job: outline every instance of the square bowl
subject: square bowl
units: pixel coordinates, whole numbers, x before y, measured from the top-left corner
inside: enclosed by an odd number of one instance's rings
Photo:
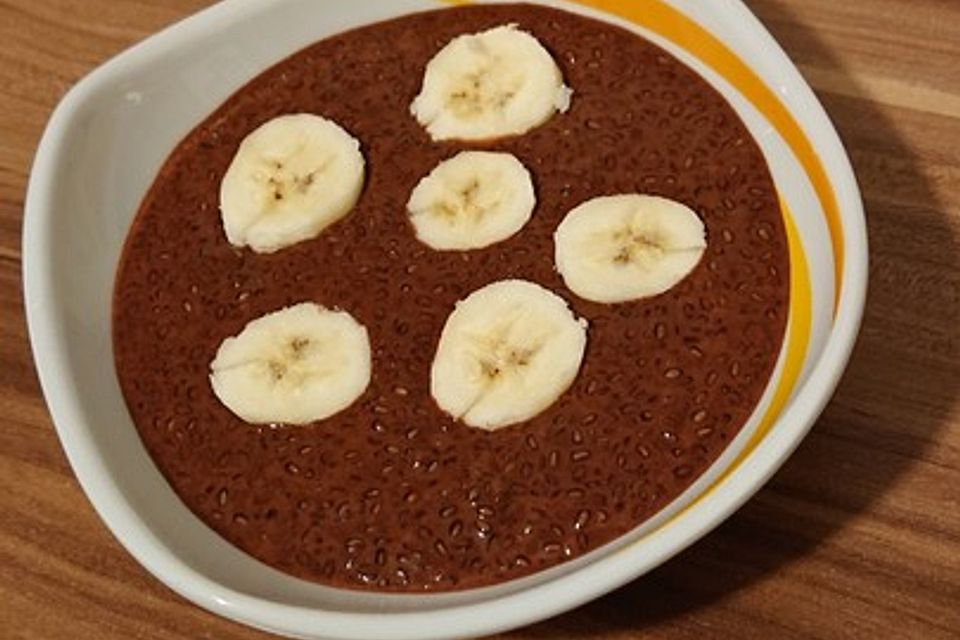
[[[301,638],[454,638],[498,632],[560,613],[618,587],[665,561],[711,530],[758,490],[800,442],[832,394],[853,346],[863,309],[867,272],[867,249],[862,205],[849,161],[825,112],[786,55],[740,0],[582,0],[538,2],[604,20],[628,29],[669,51],[719,90],[738,113],[763,150],[781,198],[791,255],[790,307],[787,332],[776,369],[754,414],[734,441],[703,476],[659,514],[616,541],[556,568],[492,587],[437,595],[381,594],[334,589],[302,581],[273,570],[229,545],[188,511],[166,483],[143,446],[126,409],[114,372],[110,329],[113,282],[126,231],[158,169],[181,138],[235,91],[269,66],[317,40],[359,26],[443,5],[431,0],[375,0],[352,4],[290,0],[261,3],[227,0],[147,40],[100,67],[72,89],[54,112],[40,145],[30,180],[24,227],[24,286],[31,343],[45,396],[62,444],[84,490],[109,529],[138,561],[173,590],[210,611],[265,630]]]

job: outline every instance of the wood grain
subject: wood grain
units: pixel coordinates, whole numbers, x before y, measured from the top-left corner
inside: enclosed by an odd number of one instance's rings
[[[562,638],[960,638],[960,147],[960,4],[952,0],[751,0],[750,4],[816,88],[848,147],[864,193],[871,241],[871,288],[862,336],[841,388],[810,436],[771,483],[724,525],[676,559],[638,581],[581,609],[503,637],[531,639]],[[106,531],[81,492],[65,460],[46,411],[31,362],[21,299],[20,235],[25,186],[33,153],[49,112],[65,91],[86,72],[136,41],[210,3],[202,0],[0,0],[0,201],[0,606],[0,637],[22,639],[250,639],[268,636],[219,619],[184,602],[141,569]]]

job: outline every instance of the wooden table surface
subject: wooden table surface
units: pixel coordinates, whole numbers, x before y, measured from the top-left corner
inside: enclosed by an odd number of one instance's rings
[[[871,288],[860,342],[838,393],[804,444],[763,491],[716,531],[671,562],[621,590],[573,612],[506,636],[513,638],[912,638],[960,638],[960,153],[960,1],[951,0],[751,0],[750,4],[794,59],[821,98],[847,145],[864,193],[871,244]],[[113,54],[210,2],[199,0],[1,0],[0,5],[0,465],[0,637],[88,640],[202,638],[249,639],[267,636],[213,616],[181,600],[138,566],[108,533],[81,492],[60,448],[40,393],[27,341],[21,294],[21,228],[25,186],[38,139],[54,104],[75,81]]]

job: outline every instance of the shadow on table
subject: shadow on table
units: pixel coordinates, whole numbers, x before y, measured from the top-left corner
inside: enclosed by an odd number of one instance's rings
[[[893,123],[866,98],[814,34],[793,23],[780,42],[814,60],[841,81],[844,95],[820,95],[849,150],[864,193],[871,246],[871,286],[860,340],[837,394],[809,437],[770,483],[726,523],[684,553],[644,577],[573,612],[524,630],[524,637],[557,637],[649,628],[718,601],[740,589],[760,581],[815,549],[851,518],[870,508],[923,453],[942,428],[960,389],[960,364],[954,350],[960,342],[960,301],[949,285],[939,298],[925,303],[939,306],[931,320],[928,307],[906,308],[923,295],[906,293],[908,287],[935,286],[960,270],[959,248],[942,207]],[[789,19],[789,9],[778,0],[769,0],[764,6]],[[908,185],[909,200],[888,196],[898,185]],[[914,323],[926,323],[912,339]],[[877,162],[877,150],[891,162]],[[927,401],[913,402],[918,392]]]

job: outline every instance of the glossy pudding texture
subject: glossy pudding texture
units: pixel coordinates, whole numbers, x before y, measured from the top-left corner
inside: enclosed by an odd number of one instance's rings
[[[134,422],[156,464],[185,504],[219,534],[251,555],[290,574],[332,586],[420,592],[480,587],[527,575],[584,554],[632,530],[678,496],[723,452],[753,411],[771,375],[782,342],[788,307],[789,255],[777,195],[762,153],[730,106],[706,82],[661,49],[622,29],[561,11],[526,4],[455,8],[404,17],[326,39],[276,65],[238,92],[180,143],[154,182],[130,231],[116,283],[113,331],[117,373]],[[528,422],[491,432],[467,427],[442,413],[430,396],[430,367],[442,327],[457,301],[493,281],[512,278],[531,280],[559,294],[591,325],[582,369],[572,386],[555,404]],[[300,111],[331,117],[360,140],[367,165],[367,181],[355,210],[319,236],[271,255],[230,247],[218,211],[218,186],[242,138],[270,118]],[[209,367],[222,340],[263,314],[303,301],[346,310],[368,329],[372,355],[372,383],[350,408],[326,420],[304,426],[247,425],[218,402],[209,385]],[[523,136],[478,145],[433,142],[408,111],[427,62],[451,37],[516,22],[550,49],[574,93],[570,109]],[[707,227],[708,247],[698,267],[674,289],[654,298],[609,306],[583,301],[567,290],[554,267],[553,233],[568,210],[593,197],[631,191],[677,199],[697,211]],[[538,203],[529,224],[510,239],[481,250],[438,252],[417,241],[404,207],[413,188],[437,163],[468,147],[513,152],[533,174]]]

